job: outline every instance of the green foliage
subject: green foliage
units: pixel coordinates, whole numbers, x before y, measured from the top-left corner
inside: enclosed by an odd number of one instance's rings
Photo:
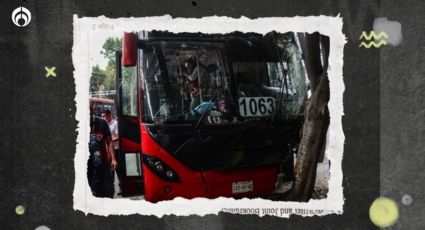
[[[104,49],[99,52],[107,59],[108,59],[108,63],[105,69],[101,69],[98,65],[93,67],[92,68],[92,74],[90,80],[90,91],[95,92],[101,90],[108,91],[115,90],[115,52],[121,49],[121,38],[110,37],[106,39],[106,40],[102,47]]]
[[[120,38],[109,37],[111,38],[107,38],[107,39],[102,47],[104,49],[100,52],[104,55],[104,57],[110,60],[113,59],[115,59],[115,51],[121,50],[122,44],[122,39]]]
[[[115,56],[114,59],[110,59],[108,62],[108,64],[105,70],[106,77],[105,84],[105,90],[115,90],[115,68],[116,70],[115,63]]]
[[[91,92],[98,91],[104,83],[106,78],[106,74],[104,70],[100,69],[101,68],[97,65],[93,67],[92,68],[92,74],[90,80],[90,90]]]

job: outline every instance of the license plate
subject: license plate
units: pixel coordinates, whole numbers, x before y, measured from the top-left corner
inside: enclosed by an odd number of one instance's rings
[[[249,192],[253,191],[253,181],[243,181],[239,182],[233,182],[232,185],[232,193],[237,194],[235,193],[240,193]]]

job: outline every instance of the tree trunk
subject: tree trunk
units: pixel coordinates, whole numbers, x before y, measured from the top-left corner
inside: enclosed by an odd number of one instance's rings
[[[302,135],[300,145],[298,151],[295,169],[295,178],[292,190],[292,200],[307,202],[312,196],[316,178],[317,165],[321,150],[325,143],[327,130],[329,123],[329,113],[327,105],[329,98],[329,82],[327,72],[329,49],[329,38],[315,33],[313,34],[307,34],[304,36],[300,36],[300,43],[303,50],[305,63],[310,83],[311,96],[307,103],[305,111],[305,118],[302,131]],[[322,53],[324,61],[322,66],[320,53],[321,53],[320,43],[322,39]]]

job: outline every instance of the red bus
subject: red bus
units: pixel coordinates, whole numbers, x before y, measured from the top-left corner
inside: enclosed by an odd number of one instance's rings
[[[293,176],[293,152],[298,146],[303,117],[303,110],[307,96],[306,87],[300,88],[306,81],[305,76],[297,76],[291,74],[282,47],[276,39],[266,38],[260,35],[212,35],[184,33],[174,34],[166,32],[154,31],[155,32],[125,33],[123,39],[123,50],[116,53],[117,87],[117,108],[120,139],[120,148],[123,156],[119,163],[125,170],[124,187],[123,195],[144,194],[146,200],[152,202],[172,199],[176,197],[193,198],[198,197],[215,198],[220,196],[237,198],[246,197],[257,197],[273,192],[278,174],[284,173],[289,181]]]

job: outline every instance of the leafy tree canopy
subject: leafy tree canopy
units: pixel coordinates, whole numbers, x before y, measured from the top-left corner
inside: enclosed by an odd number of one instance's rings
[[[122,39],[120,38],[111,37],[106,40],[102,47],[103,49],[101,52],[102,55],[104,55],[104,57],[111,60],[111,59],[115,59],[115,51],[123,49],[122,48]]]
[[[92,67],[92,72],[90,80],[90,92],[96,92],[100,90],[110,91],[111,90],[115,90],[115,51],[121,50],[121,38],[109,37],[104,43],[100,52],[107,60],[107,65],[105,69],[101,69],[98,65]]]

